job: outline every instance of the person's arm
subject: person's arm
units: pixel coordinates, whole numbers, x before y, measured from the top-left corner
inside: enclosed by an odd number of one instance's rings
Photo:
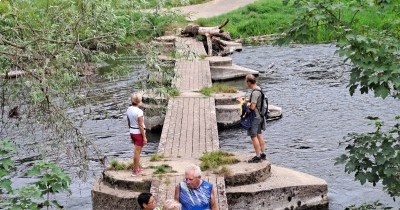
[[[175,193],[174,198],[177,202],[181,202],[179,200],[179,185],[180,184],[176,185],[175,189]]]
[[[132,127],[130,125],[130,121],[128,116],[127,118],[128,124],[128,128]]]
[[[251,103],[249,108],[252,112],[253,111],[256,109],[256,104],[255,103]]]
[[[211,200],[210,202],[211,210],[218,210],[217,204],[215,199],[215,195],[214,186],[213,186],[211,194]]]
[[[138,126],[141,134],[143,138],[144,144],[147,144],[147,140],[144,128],[143,120],[143,116],[139,116],[141,117],[138,117]]]
[[[257,108],[256,107],[258,96],[257,91],[252,91],[250,100],[250,104],[249,108],[252,112],[253,111]]]

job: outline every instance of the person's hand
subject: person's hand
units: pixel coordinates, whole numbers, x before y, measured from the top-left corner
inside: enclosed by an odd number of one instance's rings
[[[145,146],[147,143],[147,137],[144,137],[143,140]]]
[[[244,101],[245,99],[245,97],[241,96],[243,97],[238,97],[236,100],[240,102]]]

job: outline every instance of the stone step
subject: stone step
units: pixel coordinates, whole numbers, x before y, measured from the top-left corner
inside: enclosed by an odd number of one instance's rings
[[[229,80],[244,77],[248,74],[258,75],[259,73],[258,71],[252,70],[251,69],[236,65],[237,64],[232,64],[232,66],[212,66],[210,67],[211,71],[211,76],[213,81],[218,81]]]
[[[227,196],[230,209],[281,209],[322,209],[328,207],[327,187],[327,183],[322,179],[310,175],[274,165],[271,166],[271,177],[262,182],[243,186],[227,187]]]
[[[219,128],[225,128],[233,126],[239,124],[241,112],[240,105],[238,104],[234,105],[217,105],[216,108],[216,112],[217,124]]]
[[[131,190],[121,189],[116,188],[111,186],[107,183],[103,182],[101,179],[97,179],[93,185],[92,192],[92,210],[112,210],[119,209],[124,210],[141,209],[137,202],[137,197],[142,192],[135,192]]]
[[[104,173],[103,181],[106,183],[110,184],[116,188],[126,190],[131,190],[139,192],[143,192],[148,191],[150,190],[152,174],[149,170],[145,170],[146,176],[142,176],[132,177],[132,172],[128,170],[115,171],[113,170],[109,170],[105,172]]]
[[[232,66],[232,59],[233,58],[229,57],[214,56],[210,57],[207,57],[204,59],[209,60],[210,64],[210,66]]]
[[[216,111],[217,123],[219,128],[226,128],[234,126],[239,124],[240,121],[241,109],[239,102],[238,104],[228,105],[216,105]],[[269,113],[269,117],[268,121],[280,119],[282,116],[282,108],[274,105],[269,105],[268,107]]]
[[[271,174],[271,163],[268,161],[264,161],[257,163],[247,163],[248,160],[254,156],[254,154],[235,153],[235,157],[241,161],[241,162],[234,164],[225,166],[230,170],[231,173],[225,177],[225,181],[226,187],[238,186],[243,185],[247,185],[261,182],[266,180]],[[248,140],[250,139],[246,139],[246,141]]]
[[[215,104],[218,105],[238,105],[239,103],[240,102],[236,99],[245,95],[245,93],[240,91],[239,91],[236,93],[217,93],[212,95],[215,97]]]

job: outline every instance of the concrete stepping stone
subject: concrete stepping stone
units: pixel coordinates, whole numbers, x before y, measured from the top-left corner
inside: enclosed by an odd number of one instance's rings
[[[258,75],[259,73],[258,71],[247,68],[234,64],[231,65],[233,66],[211,66],[211,76],[213,81],[218,81],[229,80],[244,77],[248,74]]]
[[[314,209],[322,209],[328,206],[327,187],[327,182],[322,179],[300,172],[274,165],[271,166],[271,177],[262,182],[243,186],[227,187],[227,193],[229,208],[234,210],[251,209],[307,209],[311,207]]]
[[[142,192],[135,192],[131,190],[121,189],[116,188],[98,179],[93,185],[92,192],[92,210],[109,210],[122,209],[126,210],[131,209],[141,209],[137,202],[137,197]]]
[[[210,66],[231,66],[232,64],[232,59],[233,58],[229,57],[214,56],[210,57],[206,57],[205,59],[210,61]]]
[[[247,185],[261,182],[266,180],[271,174],[271,163],[268,161],[264,161],[257,163],[247,163],[248,160],[254,156],[254,154],[245,154],[235,153],[235,157],[241,161],[241,162],[234,164],[225,166],[232,172],[229,175],[225,176],[225,183],[227,187],[232,186]],[[248,140],[250,139],[245,139]]]

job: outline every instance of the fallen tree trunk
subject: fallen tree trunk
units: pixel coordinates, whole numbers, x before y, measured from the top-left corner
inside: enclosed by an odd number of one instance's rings
[[[225,26],[229,21],[229,19],[227,19],[227,20],[220,25],[221,26],[209,27],[202,27],[198,25],[192,24],[187,25],[181,32],[181,35],[195,37],[199,35],[204,36],[206,39],[206,43],[205,43],[208,55],[212,57],[213,51],[212,52],[213,47],[213,40],[212,42],[213,37],[218,37],[224,40],[228,40],[228,41],[232,40],[230,35],[229,33],[222,30],[221,28]],[[214,43],[217,44],[219,43]]]

